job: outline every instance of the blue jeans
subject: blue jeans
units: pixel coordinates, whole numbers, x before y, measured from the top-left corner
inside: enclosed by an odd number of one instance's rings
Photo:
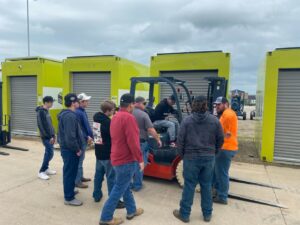
[[[117,205],[120,199],[123,197],[127,213],[127,215],[131,215],[135,213],[136,211],[136,206],[135,202],[134,197],[130,189],[130,184],[136,169],[138,163],[136,162],[131,162],[133,163],[123,164],[125,165],[115,166],[114,168],[116,176],[116,181],[110,194],[108,199],[104,205],[101,215],[101,221],[106,222],[110,221],[113,219],[113,215]]]
[[[202,212],[203,216],[210,216],[212,213],[212,204],[213,206],[212,197],[212,187],[211,185],[213,177],[214,168],[214,164],[215,160],[213,155],[208,157],[204,157],[200,159],[190,160],[184,159],[183,164],[184,187],[183,188],[182,198],[180,204],[180,214],[184,219],[188,219],[190,215],[191,211],[191,207],[193,204],[195,189],[197,184],[200,184],[201,190],[201,204]]]
[[[104,179],[104,175],[106,175],[106,178],[108,193],[109,196],[110,194],[115,182],[115,173],[110,160],[96,160],[96,169],[94,179],[94,186],[93,197],[94,199],[99,201],[103,197],[102,188],[102,183]]]
[[[76,154],[76,152],[66,149],[61,148],[61,155],[63,159],[63,183],[64,193],[64,197],[66,201],[70,201],[74,199],[75,197],[74,189],[75,187],[75,181],[78,169],[79,159],[79,158]]]
[[[44,147],[45,145],[45,151],[42,165],[39,172],[45,172],[49,167],[49,163],[52,159],[54,155],[53,145],[50,143],[50,139],[44,139],[42,140]]]
[[[143,184],[142,185],[143,179],[143,171],[140,170],[139,164],[137,164],[137,168],[133,178],[133,182],[131,187],[136,190],[140,190],[142,188]],[[148,142],[144,142],[140,144],[141,149],[143,156],[145,166],[145,168],[148,162],[149,149],[149,145]]]
[[[225,150],[221,150],[217,153],[216,158],[216,160],[214,174],[214,186],[217,192],[217,194],[218,198],[222,200],[227,201],[229,188],[229,171],[231,163],[232,158],[236,155],[237,151]]]
[[[83,144],[81,151],[82,149],[82,153],[79,159],[78,171],[77,174],[75,182],[76,184],[80,184],[83,177],[83,162],[85,158],[85,152],[87,147],[87,143]]]

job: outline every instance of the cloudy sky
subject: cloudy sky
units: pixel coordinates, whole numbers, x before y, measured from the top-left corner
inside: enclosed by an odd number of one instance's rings
[[[231,88],[239,88],[254,94],[256,89],[256,79],[258,68],[264,58],[266,52],[273,50],[278,47],[300,46],[300,5],[299,0],[165,0],[109,0],[105,1],[97,0],[29,0],[30,6],[31,55],[36,55],[61,59],[68,56],[77,55],[113,54],[131,59],[148,65],[150,56],[163,52],[192,51],[221,50],[231,53]],[[26,0],[0,0],[0,60],[9,57],[22,57],[27,55],[26,10]]]

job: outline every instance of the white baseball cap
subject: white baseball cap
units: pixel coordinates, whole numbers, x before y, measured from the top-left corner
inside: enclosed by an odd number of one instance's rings
[[[80,101],[84,101],[92,99],[90,98],[92,97],[85,94],[86,93],[82,93],[78,95],[78,100]]]

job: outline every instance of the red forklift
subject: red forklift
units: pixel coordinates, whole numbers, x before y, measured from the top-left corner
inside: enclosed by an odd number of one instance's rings
[[[148,164],[144,172],[145,176],[154,177],[169,180],[177,179],[180,185],[183,185],[182,171],[183,167],[181,162],[181,158],[176,147],[170,147],[170,140],[166,128],[155,128],[160,136],[162,143],[162,147],[159,148],[154,138],[150,136],[149,139],[150,150],[148,160]],[[149,90],[148,103],[146,107],[146,110],[151,119],[154,114],[154,85],[167,85],[170,87],[175,98],[175,108],[178,113],[169,117],[170,120],[174,119],[181,123],[184,117],[191,113],[191,106],[193,98],[192,93],[188,89],[183,80],[176,79],[172,77],[133,77],[131,80],[131,87],[130,92],[133,96],[135,95],[136,85],[139,83],[145,83],[149,84]],[[209,105],[209,110],[215,114],[213,103],[217,97],[226,95],[227,82],[224,78],[216,77],[214,78],[208,77],[208,92],[207,96]]]

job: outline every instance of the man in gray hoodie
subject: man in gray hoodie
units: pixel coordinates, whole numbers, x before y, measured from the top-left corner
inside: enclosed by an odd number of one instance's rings
[[[43,144],[45,147],[45,151],[42,165],[39,171],[38,177],[43,180],[47,180],[50,178],[49,175],[55,175],[57,171],[49,169],[49,163],[52,159],[54,155],[53,144],[54,146],[55,140],[55,132],[52,123],[51,117],[48,111],[52,108],[54,100],[51,96],[45,96],[43,99],[43,105],[36,108],[37,118],[37,122]]]
[[[63,176],[64,196],[66,205],[78,206],[82,205],[82,202],[76,199],[75,196],[76,194],[74,190],[75,188],[75,181],[77,174],[80,156],[82,152],[82,148],[84,143],[84,139],[80,125],[76,115],[75,111],[79,106],[78,100],[76,94],[70,93],[64,97],[64,103],[67,109],[63,110],[58,116],[59,124],[58,141],[60,145],[61,149],[61,155],[63,159]]]
[[[212,181],[214,170],[215,153],[222,147],[224,138],[222,126],[217,118],[208,112],[207,99],[205,96],[199,96],[194,99],[192,106],[192,114],[183,120],[180,127],[177,144],[178,144],[179,153],[183,159],[183,167],[184,185],[181,202],[180,203],[180,210],[174,210],[173,215],[178,219],[184,222],[189,222],[189,219],[195,191],[196,185],[200,183],[201,191],[201,204],[204,221],[208,222],[211,220],[212,212]]]

